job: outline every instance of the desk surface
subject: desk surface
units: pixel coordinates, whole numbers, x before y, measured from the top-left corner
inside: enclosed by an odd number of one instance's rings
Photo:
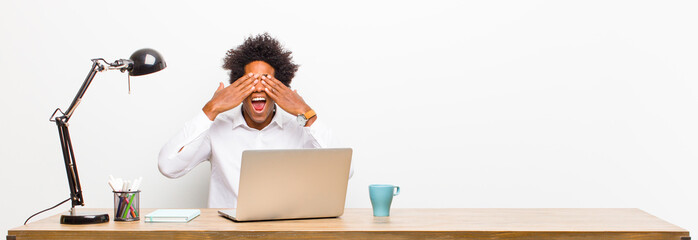
[[[277,238],[290,239],[356,239],[377,238],[400,239],[423,239],[427,238],[454,239],[466,238],[471,239],[631,239],[635,240],[646,239],[659,240],[663,239],[680,240],[684,237],[689,237],[688,231],[658,218],[638,209],[392,209],[390,217],[373,217],[371,209],[346,209],[344,215],[338,218],[251,222],[237,223],[219,216],[216,209],[202,209],[200,216],[188,223],[145,223],[142,217],[140,222],[116,222],[112,220],[108,223],[87,225],[59,225],[59,214],[8,231],[8,239],[15,235],[17,239],[69,238],[74,239],[200,239],[225,239],[229,238],[258,239]],[[80,209],[80,211],[97,211],[113,213],[113,209]],[[155,209],[141,209],[144,216]]]

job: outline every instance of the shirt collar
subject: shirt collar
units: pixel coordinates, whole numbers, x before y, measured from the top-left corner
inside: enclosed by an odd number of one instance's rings
[[[242,109],[242,105],[240,105],[240,106],[229,111],[231,112],[229,116],[229,117],[232,121],[232,129],[234,129],[241,126],[248,128],[250,128],[247,124],[243,116]],[[283,114],[275,104],[274,106],[276,110],[276,111],[270,124],[270,125],[275,124],[280,128],[283,129],[284,124],[287,119],[283,117]]]

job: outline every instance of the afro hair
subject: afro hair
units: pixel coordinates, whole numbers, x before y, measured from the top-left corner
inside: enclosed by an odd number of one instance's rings
[[[256,61],[262,61],[268,64],[274,68],[275,78],[285,84],[288,88],[299,66],[293,62],[292,56],[292,52],[284,49],[280,42],[273,38],[268,33],[264,33],[256,36],[250,36],[240,45],[236,48],[228,50],[224,59],[223,69],[230,70],[230,82],[231,84],[245,74],[245,66],[250,63]]]

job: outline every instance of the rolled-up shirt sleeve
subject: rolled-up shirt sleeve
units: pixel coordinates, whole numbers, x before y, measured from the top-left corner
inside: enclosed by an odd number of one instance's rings
[[[183,176],[200,163],[210,159],[211,155],[211,145],[208,133],[210,127],[213,122],[201,111],[185,124],[185,125],[176,135],[161,148],[158,158],[158,167],[160,172],[165,176],[169,178],[177,178]]]
[[[305,144],[307,148],[326,148],[337,147],[332,135],[331,131],[320,121],[315,121],[311,126],[307,127],[303,127],[304,134]]]
[[[307,127],[303,127],[305,138],[307,148],[337,148],[342,146],[337,142],[329,128],[320,121],[315,121],[311,126]],[[349,177],[350,179],[354,174],[354,160],[352,160]]]

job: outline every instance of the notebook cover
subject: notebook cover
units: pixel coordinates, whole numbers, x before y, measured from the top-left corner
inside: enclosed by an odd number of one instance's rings
[[[199,209],[158,209],[153,212],[146,215],[145,218],[145,222],[180,222],[185,223],[190,221],[201,214]]]

